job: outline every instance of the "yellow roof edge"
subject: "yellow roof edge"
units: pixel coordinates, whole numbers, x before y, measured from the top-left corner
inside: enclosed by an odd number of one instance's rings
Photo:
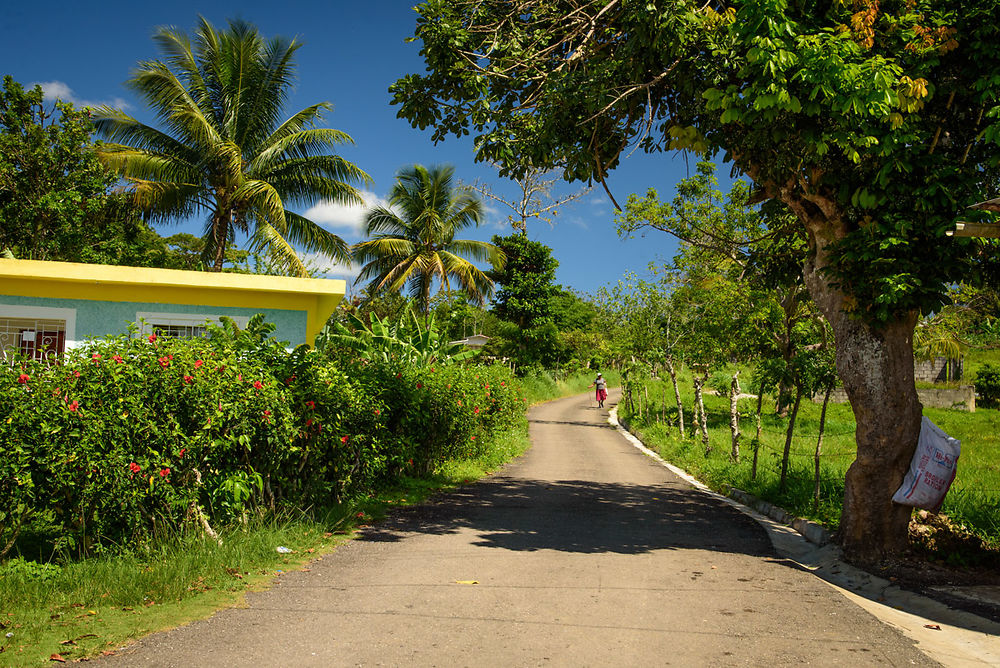
[[[80,283],[148,285],[199,288],[210,288],[241,291],[290,292],[324,295],[344,295],[346,291],[346,281],[339,279],[319,279],[247,274],[205,272],[195,271],[33,260],[0,259],[0,281],[5,278],[28,278]]]

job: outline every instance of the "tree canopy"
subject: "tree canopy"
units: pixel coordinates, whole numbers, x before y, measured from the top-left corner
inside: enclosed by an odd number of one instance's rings
[[[506,173],[521,174],[540,167],[561,167],[566,178],[602,181],[631,144],[652,151],[680,148],[721,155],[755,180],[758,197],[779,198],[810,223],[815,244],[835,244],[825,268],[834,273],[852,299],[848,306],[880,321],[911,309],[932,309],[942,302],[945,284],[967,269],[968,242],[942,242],[942,233],[967,205],[993,194],[998,174],[1000,57],[991,45],[996,42],[995,1],[968,4],[953,1],[794,3],[775,0],[620,2],[616,0],[507,3],[433,0],[420,6],[417,30],[430,71],[401,78],[392,88],[400,114],[419,127],[433,126],[435,139],[474,130],[479,158],[500,164]]]
[[[913,384],[912,335],[918,316],[943,304],[949,282],[977,277],[977,241],[946,239],[944,233],[968,205],[995,195],[1000,174],[1000,26],[996,21],[999,0],[855,0],[848,2],[765,0],[653,0],[639,3],[620,0],[525,0],[430,0],[418,8],[417,33],[428,71],[403,77],[391,87],[400,115],[419,128],[433,127],[435,139],[473,132],[480,159],[498,163],[509,175],[558,166],[567,179],[603,181],[631,146],[652,152],[679,149],[721,157],[755,182],[752,200],[778,199],[793,212],[810,245],[802,270],[813,299],[830,322],[837,340],[837,368],[858,419],[858,457],[848,473],[841,533],[847,555],[861,562],[878,562],[905,548],[909,510],[890,502],[916,445],[921,410]]]
[[[0,250],[7,249],[16,258],[146,266],[170,265],[169,253],[163,240],[141,220],[138,214],[121,195],[112,191],[116,178],[98,160],[92,139],[93,129],[89,111],[65,102],[46,103],[40,86],[27,91],[10,76],[5,76],[0,94]]]

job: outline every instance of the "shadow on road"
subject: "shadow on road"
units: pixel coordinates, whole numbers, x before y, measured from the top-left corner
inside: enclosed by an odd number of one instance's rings
[[[533,419],[529,419],[529,423],[534,424],[561,425],[581,426],[590,428],[610,430],[615,430],[614,426],[608,423],[597,423],[581,421],[549,420]],[[599,409],[603,411],[604,409]]]
[[[469,528],[479,533],[479,539],[473,543],[484,547],[518,551],[553,550],[576,553],[610,553],[635,554],[666,549],[700,549],[769,557],[777,556],[766,534],[755,522],[723,504],[678,485],[636,485],[573,480],[542,481],[497,477],[446,495],[433,504],[401,510],[382,524],[364,531],[361,539],[372,541],[397,541],[414,534],[446,534]]]

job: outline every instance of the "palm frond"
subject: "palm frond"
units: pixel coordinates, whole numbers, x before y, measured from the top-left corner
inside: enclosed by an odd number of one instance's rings
[[[491,243],[475,240],[454,240],[446,245],[446,250],[453,253],[469,257],[478,262],[488,262],[494,267],[498,269],[502,268],[506,262],[506,257],[501,249]]]
[[[346,242],[301,216],[285,212],[290,203],[309,205],[320,199],[356,204],[362,200],[352,183],[370,183],[369,175],[335,154],[335,147],[353,140],[343,132],[313,127],[330,105],[325,102],[308,106],[287,119],[284,109],[295,77],[294,55],[301,46],[297,40],[277,37],[266,41],[254,26],[244,21],[230,21],[226,30],[219,30],[201,16],[191,36],[175,28],[163,27],[153,36],[163,60],[139,62],[127,84],[157,117],[157,129],[142,124],[118,109],[99,108],[95,126],[110,143],[99,148],[101,159],[128,180],[133,195],[152,217],[186,215],[208,208],[205,250],[207,258],[234,241],[237,231],[250,232],[252,244],[274,244],[274,256],[288,258],[289,267],[302,271],[291,258],[294,244],[329,254],[343,263],[351,258]]]
[[[300,277],[309,277],[308,270],[295,250],[279,232],[279,231],[265,222],[256,226],[251,242],[252,246],[257,250],[267,250],[273,259],[276,259],[289,275]]]
[[[350,268],[353,259],[350,246],[342,238],[301,215],[285,210],[286,229],[285,237],[291,243],[300,245],[308,250],[323,253],[339,264]]]
[[[389,262],[393,262],[411,257],[416,258],[418,254],[412,241],[390,236],[384,236],[355,244],[353,252],[355,260],[360,263],[382,260]]]

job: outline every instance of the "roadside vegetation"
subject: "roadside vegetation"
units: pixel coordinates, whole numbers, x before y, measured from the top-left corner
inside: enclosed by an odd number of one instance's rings
[[[828,404],[819,455],[818,492],[816,460],[823,404],[803,400],[796,417],[788,458],[787,480],[782,490],[781,471],[790,418],[775,412],[776,395],[765,395],[759,440],[757,436],[756,397],[739,399],[741,438],[738,459],[732,458],[729,396],[712,393],[704,397],[708,429],[708,445],[699,438],[680,438],[677,425],[677,412],[669,380],[649,380],[643,384],[650,401],[631,410],[623,405],[619,414],[649,447],[721,493],[731,485],[786,509],[789,513],[817,521],[833,532],[839,528],[845,473],[856,455],[854,442],[855,420],[849,404]],[[923,413],[947,433],[963,442],[957,477],[940,511],[955,523],[975,533],[992,548],[1000,551],[1000,467],[996,466],[1000,450],[1000,410],[979,409],[974,413],[948,409],[925,408]],[[681,378],[682,399],[689,408],[694,402],[692,378]],[[934,556],[957,566],[978,565],[965,562],[967,555],[942,553]]]
[[[124,336],[91,342],[51,367],[24,361],[14,374],[0,374],[1,438],[9,445],[0,456],[4,477],[0,543],[8,554],[0,566],[0,646],[4,665],[36,665],[56,654],[67,660],[112,651],[132,638],[205,615],[316,557],[397,506],[419,503],[440,490],[482,478],[528,448],[525,412],[528,404],[582,391],[591,380],[589,372],[559,377],[543,372],[520,381],[504,366],[476,364],[454,346],[404,328],[378,340],[368,333],[345,335],[316,352],[286,351],[258,317],[243,332],[228,324],[199,341]]]

